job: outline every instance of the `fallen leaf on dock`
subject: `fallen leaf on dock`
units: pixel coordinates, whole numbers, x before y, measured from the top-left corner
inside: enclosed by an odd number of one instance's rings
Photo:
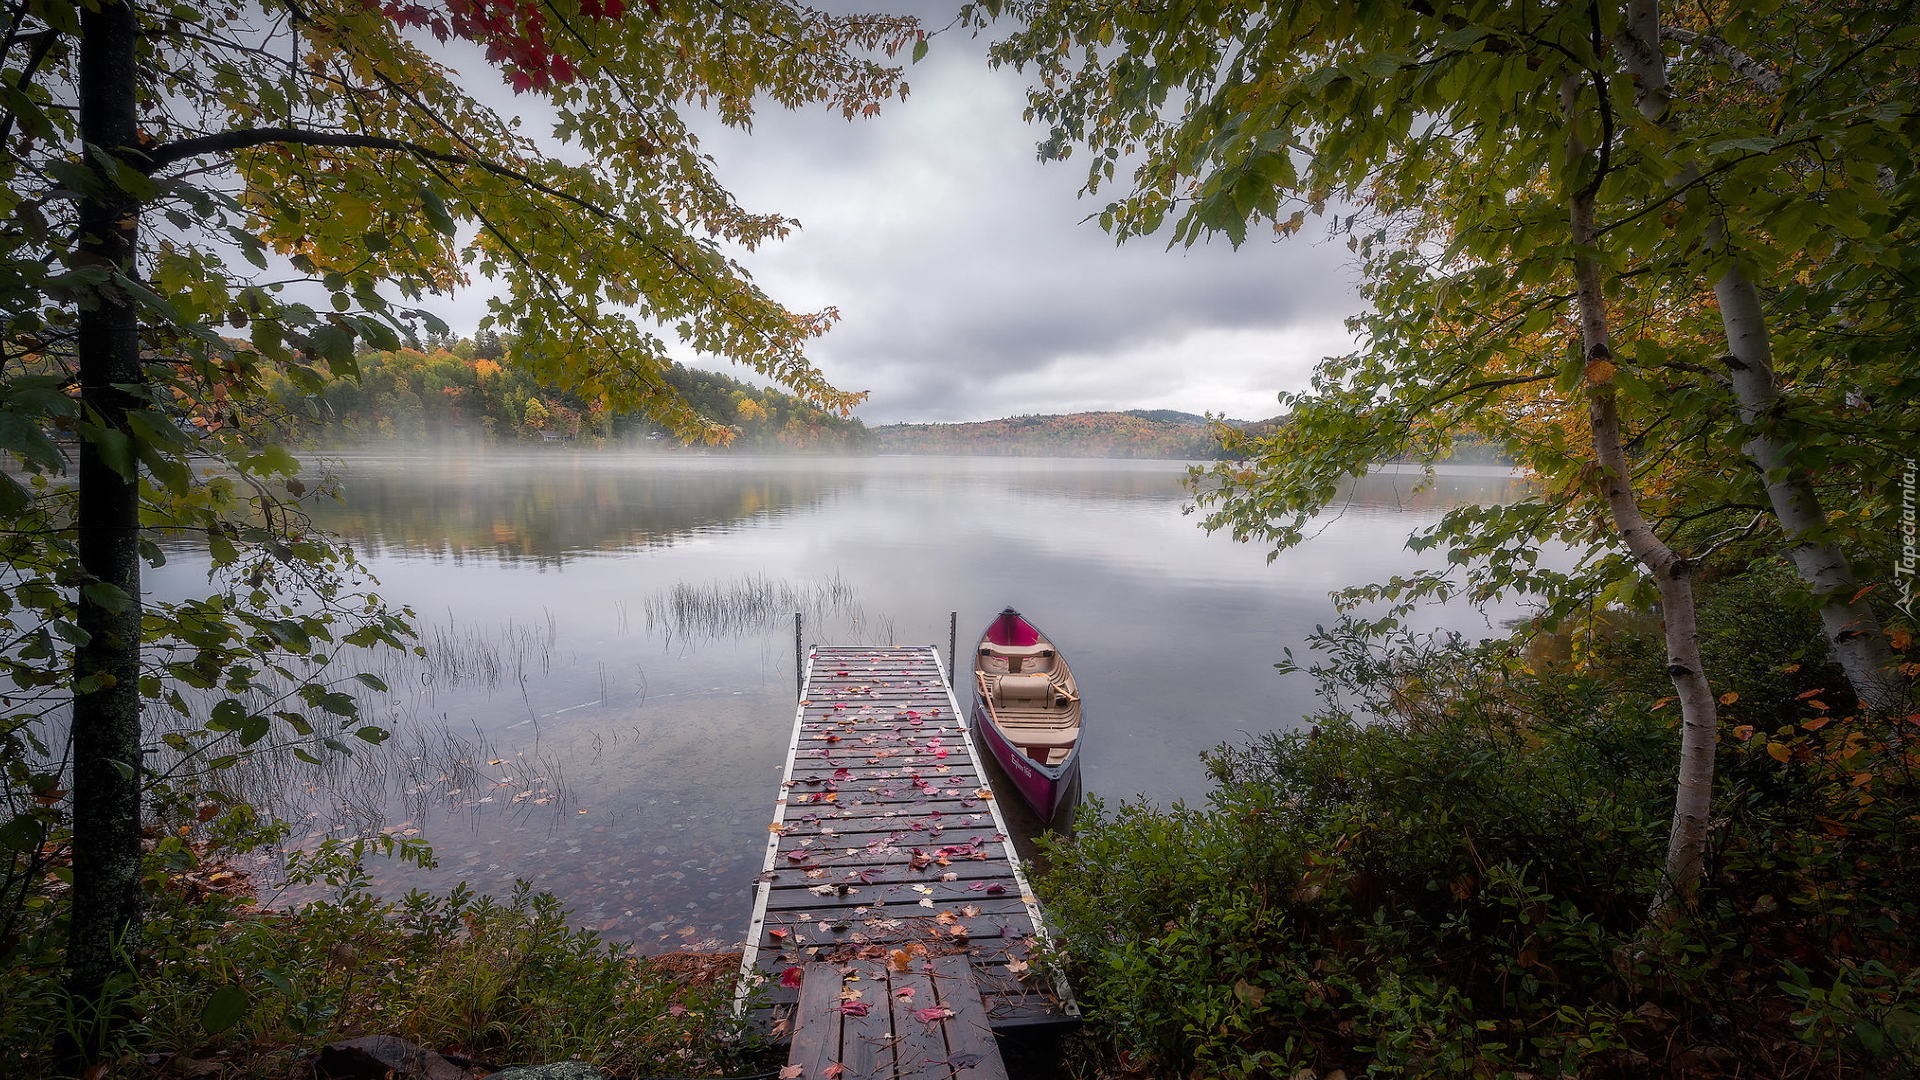
[[[931,1006],[913,1011],[914,1018],[924,1023],[931,1023],[943,1021],[955,1015],[952,1010],[943,1006]]]
[[[791,966],[783,970],[780,980],[780,986],[787,988],[796,988],[801,985],[803,978],[803,969],[797,966]]]

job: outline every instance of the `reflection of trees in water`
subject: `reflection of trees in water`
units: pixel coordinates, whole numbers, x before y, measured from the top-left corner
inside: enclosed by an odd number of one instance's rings
[[[507,560],[555,560],[577,552],[627,550],[671,543],[695,532],[807,507],[849,480],[843,475],[805,469],[697,467],[669,456],[627,457],[557,451],[520,456],[480,455],[464,458],[417,457],[351,463],[344,486],[345,506],[315,507],[315,524],[348,538],[363,554],[392,549],[452,556],[490,555]]]

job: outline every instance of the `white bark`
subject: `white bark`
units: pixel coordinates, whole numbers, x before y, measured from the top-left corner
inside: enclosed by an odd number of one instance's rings
[[[1807,471],[1794,464],[1783,440],[1762,431],[1744,444],[1743,450],[1761,472],[1773,511],[1790,543],[1789,557],[1819,603],[1824,637],[1864,707],[1886,714],[1902,707],[1906,686],[1877,615],[1868,604],[1855,599],[1861,590],[1845,553],[1834,543],[1818,538],[1827,520]],[[1715,287],[1730,352],[1726,359],[1743,424],[1760,425],[1774,412],[1779,402],[1764,311],[1758,290],[1731,259]]]
[[[1777,521],[1790,544],[1788,556],[1818,601],[1825,639],[1863,706],[1877,712],[1891,712],[1903,706],[1906,687],[1877,616],[1869,605],[1855,600],[1860,590],[1847,556],[1836,544],[1816,538],[1827,521],[1806,470],[1794,467],[1784,441],[1763,432],[1749,439],[1741,448],[1759,470]],[[1625,68],[1636,81],[1636,107],[1645,119],[1670,128],[1674,126],[1667,63],[1658,45],[1663,37],[1706,50],[1764,89],[1778,93],[1781,79],[1763,65],[1713,37],[1661,26],[1658,0],[1630,0],[1626,27],[1616,40]],[[1728,345],[1727,362],[1741,422],[1751,427],[1770,416],[1779,399],[1764,308],[1757,288],[1731,258],[1714,286]],[[1725,253],[1725,222],[1717,221],[1708,229],[1707,246]],[[1691,163],[1673,180],[1677,186],[1691,183],[1700,173]]]
[[[1669,674],[1682,712],[1682,737],[1673,816],[1663,882],[1650,915],[1656,925],[1669,925],[1679,913],[1679,902],[1692,892],[1702,873],[1707,842],[1718,731],[1717,706],[1700,656],[1691,563],[1660,539],[1638,506],[1618,412],[1610,331],[1599,266],[1590,256],[1575,255],[1576,300],[1586,366],[1585,381],[1600,493],[1622,542],[1655,581],[1660,599]],[[1593,184],[1575,190],[1568,200],[1572,239],[1577,248],[1590,248],[1598,242]],[[1570,129],[1567,151],[1571,176],[1590,151]],[[1563,103],[1571,119],[1578,109],[1579,81],[1571,78],[1563,89]]]

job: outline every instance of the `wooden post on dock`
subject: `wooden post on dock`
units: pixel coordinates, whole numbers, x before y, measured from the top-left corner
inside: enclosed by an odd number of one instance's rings
[[[957,687],[958,683],[956,663],[957,663],[957,611],[952,611],[950,615],[950,628],[948,677],[951,684]]]
[[[802,613],[797,611],[794,615],[795,635],[796,700],[804,698],[805,672],[802,621]]]

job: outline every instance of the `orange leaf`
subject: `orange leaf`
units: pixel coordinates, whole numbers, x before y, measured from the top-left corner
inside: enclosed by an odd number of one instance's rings
[[[1752,738],[1755,733],[1754,725],[1744,724],[1734,728],[1732,732],[1735,738],[1744,741]]]
[[[1880,586],[1877,582],[1866,586],[1858,590],[1852,598],[1851,603],[1857,603]]]
[[[1809,690],[1796,695],[1796,700],[1804,700],[1815,697],[1824,691],[1819,688]]]
[[[1784,673],[1793,673],[1801,669],[1801,664],[1796,663],[1784,666],[1780,670]]]
[[[1652,709],[1657,710],[1665,708],[1672,702],[1672,698],[1668,697],[1659,699],[1652,705]]]
[[[1895,649],[1905,650],[1912,644],[1913,640],[1911,633],[1904,629],[1896,629],[1889,634],[1890,643]]]
[[[1812,731],[1816,731],[1830,722],[1832,718],[1823,716],[1812,719],[1805,722],[1801,725],[1805,730]]]
[[[1767,752],[1778,761],[1785,763],[1790,760],[1791,753],[1787,746],[1778,742],[1769,742],[1767,746]]]
[[[1825,711],[1831,709],[1827,703],[1816,699],[1807,702],[1808,706],[1816,710]]]
[[[1718,700],[1721,705],[1731,705],[1739,700],[1739,694],[1736,692],[1728,692],[1721,695]]]
[[[846,1067],[837,1061],[828,1065],[822,1070],[821,1075],[829,1080],[836,1080],[846,1072]]]
[[[1610,381],[1617,370],[1616,365],[1606,360],[1597,360],[1589,362],[1585,367],[1584,373],[1587,383],[1594,386],[1602,385]]]

